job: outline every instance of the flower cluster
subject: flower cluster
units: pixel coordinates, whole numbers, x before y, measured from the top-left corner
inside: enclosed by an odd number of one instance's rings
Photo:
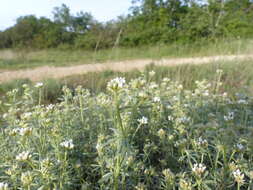
[[[244,174],[239,170],[241,169],[236,169],[238,170],[233,171],[233,173],[232,173],[235,180],[238,184],[243,184],[244,182]]]
[[[198,176],[200,176],[205,172],[206,168],[206,166],[204,164],[200,163],[198,164],[194,164],[193,168],[192,169],[193,173]]]
[[[109,82],[107,86],[108,89],[113,91],[117,91],[123,89],[126,83],[126,82],[125,78],[119,77],[118,77],[114,79]]]
[[[60,146],[61,146],[67,149],[73,149],[74,147],[73,140],[71,139],[69,140],[67,140],[61,143],[60,142]]]
[[[142,118],[138,119],[138,122],[143,125],[148,124],[148,118],[143,116]]]
[[[0,182],[0,190],[9,190],[9,186],[8,183]]]
[[[29,160],[32,156],[30,152],[29,151],[25,151],[21,153],[16,156],[16,160],[21,161],[25,161]]]

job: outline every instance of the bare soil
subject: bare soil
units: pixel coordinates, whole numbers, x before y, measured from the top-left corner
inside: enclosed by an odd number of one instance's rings
[[[203,64],[215,62],[220,61],[236,61],[249,60],[253,60],[253,55],[225,55],[221,56],[198,57],[188,58],[180,58],[166,59],[154,60],[148,59],[114,62],[109,62],[97,64],[86,64],[74,66],[62,67],[53,67],[47,66],[39,67],[32,69],[27,69],[14,71],[10,71],[0,70],[0,83],[8,81],[15,79],[22,79],[27,78],[33,81],[39,81],[48,78],[61,78],[73,75],[82,74],[90,72],[98,72],[106,70],[120,71],[123,72],[129,71],[134,69],[138,69],[140,70],[144,68],[148,65],[152,63],[159,66],[169,66],[185,64]]]

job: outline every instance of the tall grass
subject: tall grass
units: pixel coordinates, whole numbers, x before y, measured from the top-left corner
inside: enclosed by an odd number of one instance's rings
[[[178,44],[178,43],[163,45],[158,45],[151,47],[122,48],[115,47],[117,48],[96,51],[74,50],[67,49],[67,50],[56,49],[40,50],[24,50],[20,51],[8,50],[0,51],[0,69],[14,69],[29,68],[47,65],[50,66],[67,66],[72,65],[104,62],[111,61],[138,59],[156,59],[174,57],[183,57],[206,56],[230,54],[243,54],[252,53],[253,47],[253,41],[250,39],[239,39],[233,40],[227,39],[223,39],[215,41],[202,41],[189,44]]]
[[[249,94],[249,95],[253,94],[253,72],[252,61],[233,61],[231,62],[216,62],[208,64],[198,65],[190,65],[192,64],[173,66],[167,67],[155,66],[151,64],[142,71],[135,70],[130,72],[125,72],[125,73],[110,71],[97,72],[93,72],[82,75],[77,75],[68,77],[61,79],[49,79],[42,81],[44,83],[43,92],[43,101],[46,103],[53,103],[58,101],[58,99],[62,94],[61,90],[63,86],[67,86],[71,89],[75,89],[76,87],[80,85],[89,90],[93,93],[105,92],[107,82],[115,77],[124,77],[129,80],[138,76],[141,74],[148,76],[149,71],[154,70],[157,74],[153,80],[157,82],[161,80],[162,78],[167,77],[174,81],[178,81],[183,84],[186,89],[194,89],[194,81],[199,80],[212,80],[214,77],[217,69],[222,69],[224,73],[221,80],[224,83],[221,90],[229,92],[233,94],[237,92]],[[22,89],[22,84],[27,83],[32,85],[32,82],[28,80],[16,80],[1,84],[0,85],[0,94],[3,99],[6,92],[14,88]]]

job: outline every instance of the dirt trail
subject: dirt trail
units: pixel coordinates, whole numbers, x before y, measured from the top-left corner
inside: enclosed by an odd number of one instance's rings
[[[124,61],[103,63],[97,64],[88,64],[72,66],[64,67],[54,67],[46,66],[40,67],[33,69],[20,70],[14,71],[0,71],[0,83],[15,79],[28,78],[33,81],[38,81],[42,80],[46,78],[60,78],[73,75],[79,74],[83,74],[89,72],[97,72],[106,70],[121,71],[123,72],[128,71],[135,69],[142,69],[146,66],[152,63],[155,65],[170,66],[174,65],[187,64],[202,64],[215,62],[220,61],[232,61],[249,60],[253,60],[253,55],[225,55],[221,56],[198,57],[190,58],[175,58],[171,59],[151,60],[152,59],[134,60]]]

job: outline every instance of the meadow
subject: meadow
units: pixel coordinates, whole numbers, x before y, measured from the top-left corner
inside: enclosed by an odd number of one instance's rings
[[[213,56],[222,55],[229,55],[252,54],[253,42],[251,39],[230,38],[232,39],[225,38],[227,39],[206,40],[202,40],[190,43],[186,43],[182,44],[178,43],[174,43],[165,45],[164,44],[149,46],[145,46],[133,48],[121,47],[115,47],[110,49],[106,49],[90,51],[79,49],[60,49],[62,48],[54,49],[37,50],[35,49],[8,49],[0,51],[0,70],[11,70],[24,69],[45,66],[66,66],[97,63],[105,63],[115,61],[142,59],[151,59],[158,60],[162,58],[170,58],[193,57]]]
[[[127,72],[103,71],[71,76],[59,79],[48,79],[38,82],[33,82],[28,79],[15,80],[0,84],[0,149],[1,153],[0,162],[0,190],[24,189],[29,190],[73,190],[112,190],[213,190],[253,190],[252,137],[253,127],[252,107],[253,103],[253,69],[251,60],[234,60],[195,65],[187,64],[167,67],[150,64],[143,71],[135,70]],[[167,57],[205,56],[231,54],[251,54],[251,41],[230,41],[222,43],[194,46],[176,48],[172,46],[165,46],[161,48],[139,49],[134,53],[135,49],[119,49],[99,51],[96,55],[77,51],[52,50],[27,52],[1,51],[1,69],[5,70],[27,68],[47,65],[58,66],[96,62],[102,62],[125,59],[148,58],[156,59]]]

